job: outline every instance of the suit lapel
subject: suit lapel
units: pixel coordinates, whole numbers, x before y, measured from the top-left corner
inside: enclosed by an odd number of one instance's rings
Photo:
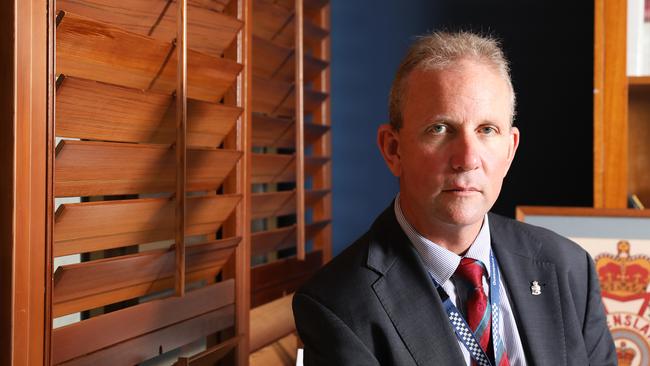
[[[538,242],[531,243],[531,238],[527,236],[523,237],[514,231],[511,226],[505,227],[503,218],[490,215],[490,227],[492,239],[492,245],[507,288],[511,306],[514,312],[522,343],[526,351],[528,361],[535,364],[566,365],[566,345],[564,333],[564,326],[557,275],[554,264],[535,260],[535,256],[542,244]],[[541,287],[541,293],[533,296],[531,288],[533,281],[537,281]]]
[[[391,205],[376,222],[373,228],[373,239],[370,244],[368,256],[368,266],[382,275],[372,286],[376,295],[417,365],[459,365],[464,364],[461,352],[441,301],[423,265],[396,220]]]
[[[421,261],[397,222],[393,210],[393,204],[376,221],[371,231],[373,237],[369,247],[367,265],[382,276],[371,286],[417,365],[464,365],[463,357],[441,301]],[[536,256],[542,244],[514,229],[514,225],[506,223],[506,219],[490,214],[490,228],[493,248],[507,288],[511,306],[514,313],[522,342],[529,364],[566,365],[566,347],[557,273],[552,263],[536,260]],[[536,296],[531,293],[531,281],[538,281],[541,287],[541,294]]]

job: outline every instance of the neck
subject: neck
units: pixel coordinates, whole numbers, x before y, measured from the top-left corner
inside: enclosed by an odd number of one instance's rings
[[[477,228],[467,228],[467,230],[445,233],[429,233],[424,236],[431,241],[444,248],[462,257],[468,250],[478,235],[480,230],[480,226]]]
[[[418,233],[434,243],[458,255],[464,255],[475,240],[479,233],[483,224],[483,220],[465,225],[444,222],[433,218],[424,218],[414,214],[407,207],[401,206],[403,214],[409,223]]]

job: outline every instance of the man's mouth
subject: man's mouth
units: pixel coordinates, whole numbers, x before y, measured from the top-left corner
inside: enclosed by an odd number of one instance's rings
[[[466,195],[478,193],[482,192],[478,189],[479,188],[467,186],[469,187],[467,187],[460,186],[456,187],[452,187],[444,189],[443,188],[443,192],[459,194],[468,194]]]

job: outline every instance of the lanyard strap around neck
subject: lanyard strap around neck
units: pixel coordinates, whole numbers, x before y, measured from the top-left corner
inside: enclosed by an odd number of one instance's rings
[[[440,284],[431,277],[436,288],[442,300],[451,325],[458,339],[465,347],[469,352],[470,356],[476,361],[479,366],[493,366],[485,352],[480,346],[478,341],[462,315]],[[500,295],[499,291],[500,285],[500,274],[496,259],[490,250],[490,262],[491,276],[489,284],[489,301],[488,306],[490,307],[492,320],[491,325],[494,353],[498,359],[495,360],[495,364],[499,366],[503,353],[503,343],[499,335],[500,309]]]

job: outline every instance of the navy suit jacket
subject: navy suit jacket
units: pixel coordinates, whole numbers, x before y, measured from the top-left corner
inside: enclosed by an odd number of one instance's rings
[[[297,329],[305,348],[304,365],[421,365],[457,366],[464,364],[461,351],[440,299],[420,258],[397,221],[391,204],[376,220],[370,230],[318,272],[294,296],[293,309]],[[514,313],[528,365],[617,365],[615,348],[607,326],[594,264],[589,255],[575,243],[548,230],[489,213],[492,247],[508,289],[508,297]],[[538,281],[542,287],[541,295],[532,296],[531,281]]]

